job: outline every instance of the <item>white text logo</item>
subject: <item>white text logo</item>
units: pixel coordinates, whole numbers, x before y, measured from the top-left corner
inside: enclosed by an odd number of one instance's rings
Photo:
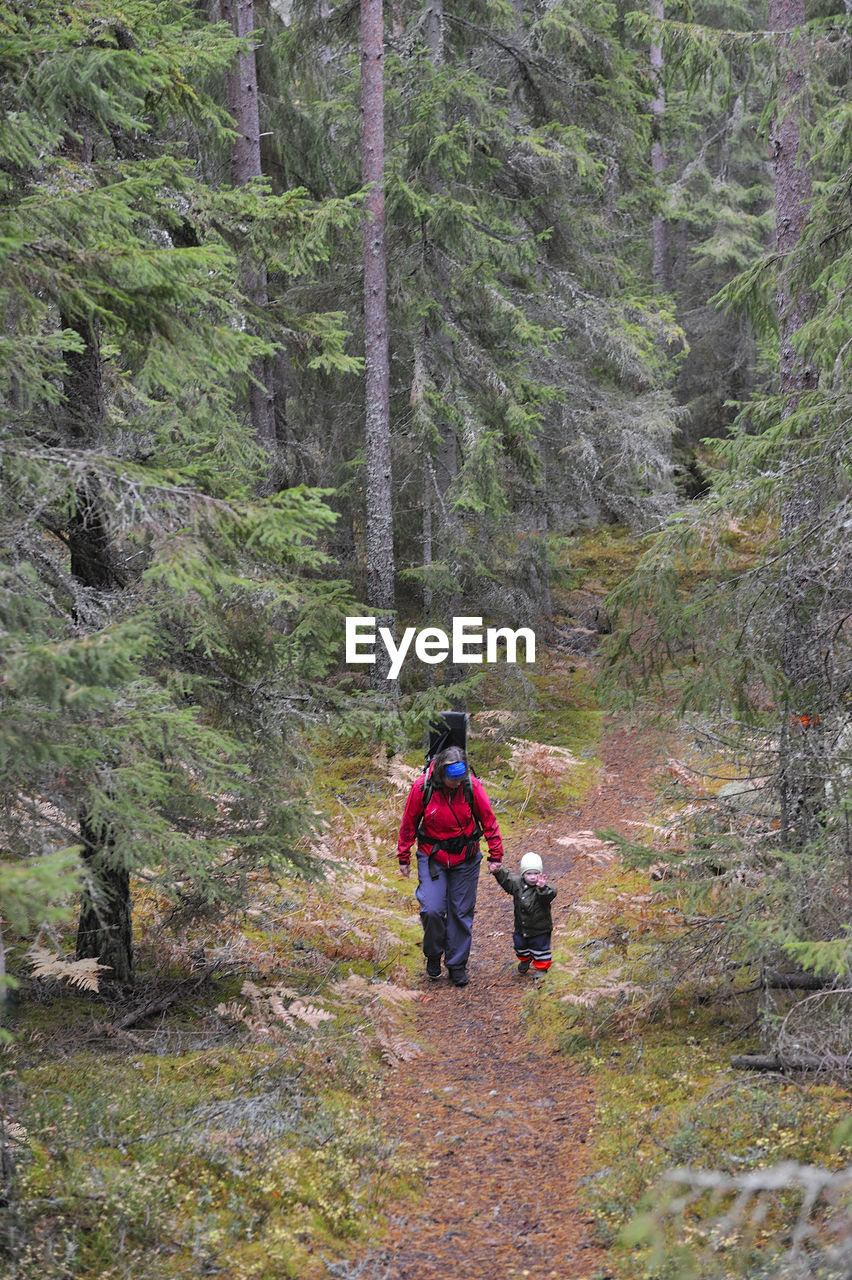
[[[528,665],[535,662],[535,632],[529,628],[487,628],[483,634],[481,617],[457,617],[453,619],[451,638],[440,628],[428,627],[418,631],[414,626],[406,628],[397,646],[391,629],[383,626],[378,627],[378,637],[391,660],[387,679],[396,680],[413,641],[415,655],[422,663],[435,664],[445,661],[451,654],[453,664],[461,665],[498,662],[498,642],[502,640],[506,645],[505,662],[516,664],[519,639],[524,641],[524,660]],[[346,618],[346,664],[374,664],[376,659],[374,650],[377,638],[374,616]]]

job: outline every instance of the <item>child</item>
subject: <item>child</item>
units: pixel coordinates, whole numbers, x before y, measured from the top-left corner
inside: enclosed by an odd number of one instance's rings
[[[558,891],[548,884],[543,872],[542,860],[536,852],[527,852],[522,856],[519,874],[510,874],[498,865],[493,872],[499,885],[514,898],[514,944],[519,963],[516,968],[521,975],[527,973],[531,964],[536,971],[543,973],[549,969],[552,961],[551,945],[552,919],[550,905]]]

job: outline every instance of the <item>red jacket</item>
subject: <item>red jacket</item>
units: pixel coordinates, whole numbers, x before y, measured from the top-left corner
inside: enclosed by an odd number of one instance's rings
[[[436,843],[473,832],[478,818],[488,844],[489,862],[502,862],[503,849],[497,821],[486,793],[479,780],[471,774],[471,783],[475,815],[471,812],[463,784],[453,792],[436,787],[423,813],[423,792],[425,776],[414,783],[408,796],[400,828],[398,843],[398,859],[401,864],[409,864],[412,845],[416,838],[416,828],[421,825],[427,838],[418,843],[418,849],[428,856],[434,851],[435,861],[444,866],[456,866],[465,860],[465,853],[453,854],[441,849],[434,849],[428,838],[432,838]]]

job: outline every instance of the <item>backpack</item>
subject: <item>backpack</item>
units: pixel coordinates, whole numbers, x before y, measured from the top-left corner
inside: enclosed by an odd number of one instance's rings
[[[446,711],[441,713],[441,719],[430,726],[429,744],[423,769],[425,776],[423,784],[423,806],[417,823],[416,834],[419,840],[428,840],[420,825],[435,788],[432,772],[432,764],[436,755],[450,746],[456,746],[466,753],[468,716],[466,712]],[[472,769],[468,763],[468,769],[462,784],[464,794],[475,823],[474,831],[470,835],[457,837],[442,842],[441,847],[446,848],[450,846],[452,852],[461,852],[461,847],[476,845],[484,833],[474,806],[471,778]],[[451,847],[456,843],[460,846],[457,850]]]
[[[467,729],[469,717],[466,712],[454,711],[445,711],[440,714],[440,719],[434,722],[430,726],[429,744],[424,767],[424,772],[437,754],[441,751],[455,745],[467,754]]]

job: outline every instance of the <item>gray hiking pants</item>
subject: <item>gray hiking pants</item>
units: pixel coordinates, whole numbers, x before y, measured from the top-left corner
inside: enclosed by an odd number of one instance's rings
[[[416,893],[423,930],[423,952],[426,957],[439,958],[443,954],[446,968],[463,968],[467,963],[470,951],[472,928],[482,854],[478,851],[472,859],[453,868],[434,866],[438,874],[436,880],[431,878],[428,860],[418,849],[417,860],[419,882]]]

